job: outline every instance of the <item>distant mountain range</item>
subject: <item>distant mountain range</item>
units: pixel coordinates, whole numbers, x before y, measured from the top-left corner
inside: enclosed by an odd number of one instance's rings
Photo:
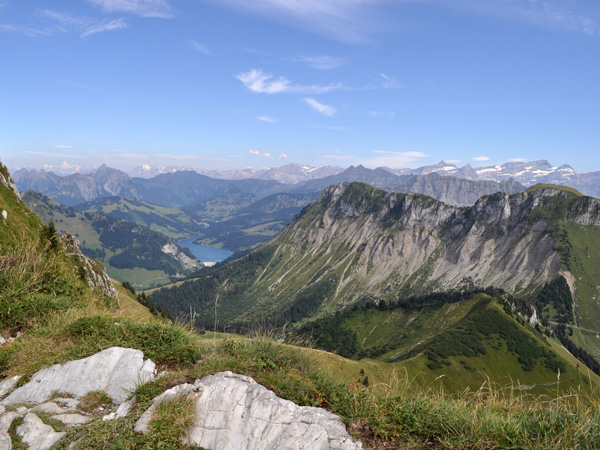
[[[456,206],[472,205],[480,196],[502,191],[512,193],[521,192],[527,187],[511,179],[500,181],[463,179],[452,176],[441,176],[436,172],[398,175],[381,168],[372,170],[361,166],[352,166],[339,172],[334,168],[324,168],[309,170],[305,167],[291,164],[282,168],[265,171],[264,176],[282,179],[282,173],[304,180],[293,184],[286,184],[274,179],[249,178],[245,179],[230,179],[214,178],[189,170],[164,173],[151,178],[132,178],[124,172],[103,165],[94,172],[84,174],[80,173],[62,176],[42,170],[22,169],[16,172],[13,177],[20,192],[35,190],[64,205],[72,206],[102,198],[117,197],[142,201],[169,208],[188,206],[220,198],[239,194],[257,199],[280,193],[295,193],[299,194],[320,193],[329,186],[344,181],[360,181],[386,190],[423,193]]]
[[[149,178],[162,174],[183,171],[195,171],[203,175],[218,179],[227,180],[260,179],[272,180],[287,184],[294,184],[303,181],[315,179],[337,174],[345,170],[337,166],[331,166],[313,167],[291,163],[278,167],[259,169],[252,168],[228,170],[193,169],[188,167],[180,166],[166,166],[152,167],[148,165],[139,166],[128,172],[132,177]]]
[[[502,165],[474,168],[469,165],[461,167],[444,162],[415,169],[396,169],[386,168],[368,169],[362,166],[343,168],[334,166],[312,167],[296,164],[289,164],[279,167],[259,170],[251,168],[236,170],[198,170],[177,166],[153,168],[147,165],[136,168],[129,174],[103,165],[94,171],[63,176],[42,170],[22,169],[15,172],[13,178],[20,192],[32,189],[44,194],[63,204],[71,205],[100,198],[114,196],[145,201],[167,207],[176,207],[205,201],[236,191],[255,194],[260,197],[285,192],[307,193],[321,191],[330,185],[345,181],[361,181],[384,189],[424,193],[451,204],[459,206],[473,204],[480,196],[500,190],[510,193],[515,193],[535,184],[554,184],[571,186],[586,195],[600,197],[600,172],[578,173],[569,165],[554,166],[546,160],[530,162],[510,162]],[[448,177],[477,183],[460,185],[460,189],[450,189],[463,192],[467,186],[473,195],[461,198],[441,194],[439,190],[452,183]],[[159,192],[166,189],[173,191],[167,194]],[[433,183],[433,187],[426,187],[422,184]],[[440,175],[441,179],[430,178],[434,175]],[[445,186],[437,188],[440,183]]]
[[[474,168],[469,165],[464,166],[460,168],[454,165],[442,161],[438,164],[426,166],[415,169],[397,169],[383,168],[386,170],[397,175],[426,175],[434,173],[477,181],[482,180],[487,180],[499,182],[512,179],[528,187],[537,184],[550,184],[565,185],[575,188],[585,195],[600,197],[600,172],[591,172],[587,173],[577,172],[569,165],[554,166],[545,159],[531,162],[509,162],[502,165]]]

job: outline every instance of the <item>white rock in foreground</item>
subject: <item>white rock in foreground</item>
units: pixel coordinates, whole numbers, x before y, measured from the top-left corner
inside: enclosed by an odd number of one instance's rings
[[[0,406],[0,449],[5,450],[10,450],[12,447],[12,442],[11,438],[8,433],[8,431],[11,425],[13,420],[19,415],[14,412],[9,412],[5,414]]]
[[[139,432],[147,432],[149,423],[156,404],[161,401],[183,395],[194,395],[196,405],[196,415],[186,443],[193,444],[212,450],[353,450],[362,449],[362,444],[353,440],[346,430],[339,417],[320,408],[299,406],[290,401],[277,397],[273,392],[258,384],[252,378],[227,372],[222,372],[196,381],[193,385],[183,385],[174,387],[155,399],[153,406],[138,421],[135,430]]]
[[[57,433],[50,426],[45,424],[33,413],[29,413],[24,419],[22,424],[17,427],[17,434],[23,439],[21,440],[29,445],[29,450],[46,450],[48,449],[62,438],[67,433],[63,432]]]
[[[151,379],[154,375],[155,365],[151,360],[144,361],[142,351],[117,347],[112,347],[84,359],[68,362],[62,365],[58,364],[41,370],[34,374],[30,382],[18,388],[0,402],[3,405],[11,405],[19,403],[38,404],[47,401],[54,392],[66,393],[79,397],[83,396],[92,391],[103,391],[117,404],[124,402],[132,391],[139,385]]]

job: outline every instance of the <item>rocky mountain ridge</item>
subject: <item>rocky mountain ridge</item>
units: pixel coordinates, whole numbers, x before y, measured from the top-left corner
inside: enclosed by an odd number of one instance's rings
[[[296,221],[284,229],[274,240],[242,259],[199,275],[198,283],[209,276],[212,296],[219,294],[219,314],[225,321],[250,320],[255,317],[290,317],[301,318],[322,316],[368,299],[394,301],[401,297],[453,290],[494,287],[515,294],[528,294],[561,274],[572,280],[569,270],[571,250],[563,241],[565,231],[558,224],[563,222],[594,229],[600,224],[600,200],[576,195],[557,188],[541,188],[511,195],[500,193],[482,197],[472,208],[457,208],[423,195],[390,193],[364,184],[343,182],[327,189],[318,201],[307,207]],[[193,292],[191,279],[189,288],[184,286],[155,293],[151,299],[166,307],[181,289],[187,289],[186,297],[200,312],[209,306]],[[216,282],[228,270],[248,270],[244,284],[231,279],[225,289]]]

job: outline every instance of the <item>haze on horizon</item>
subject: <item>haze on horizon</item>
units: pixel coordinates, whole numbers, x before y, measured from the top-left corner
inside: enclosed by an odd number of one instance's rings
[[[239,0],[85,0],[56,4],[38,0],[0,0],[0,38],[3,50],[0,79],[2,97],[0,159],[12,169],[31,167],[93,168],[103,163],[125,171],[141,165],[222,169],[261,168],[289,164],[413,168],[440,162],[478,167],[517,161],[546,159],[556,165],[568,164],[580,172],[599,171],[600,114],[599,4],[591,0],[558,1],[479,0],[402,0],[312,1],[261,0],[250,3]]]

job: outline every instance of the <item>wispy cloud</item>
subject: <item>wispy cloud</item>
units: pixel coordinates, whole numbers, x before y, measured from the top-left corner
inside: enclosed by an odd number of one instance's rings
[[[490,159],[489,157],[485,156],[477,156],[479,157],[474,157],[473,160],[476,161],[489,161]]]
[[[76,148],[72,146],[59,143],[57,143],[52,147],[56,148],[67,149],[71,149]]]
[[[253,92],[258,93],[274,94],[281,93],[318,94],[341,89],[344,87],[341,83],[330,85],[301,85],[295,84],[290,80],[281,76],[277,78],[272,74],[264,72],[260,69],[252,69],[246,72],[242,72],[234,77],[241,81],[247,89]]]
[[[193,49],[197,51],[206,55],[212,55],[212,53],[205,45],[198,42],[194,40],[190,40],[189,42],[188,40],[188,45]]]
[[[261,121],[271,123],[275,123],[280,121],[280,119],[267,116],[256,116],[255,119]]]
[[[316,99],[307,97],[302,100],[316,111],[321,114],[329,117],[333,117],[338,113],[337,109],[331,106],[320,103]]]
[[[110,13],[115,12],[127,13],[150,18],[171,18],[174,16],[175,10],[167,0],[88,0],[88,2],[100,7],[106,12]]]
[[[395,152],[397,151],[372,151],[376,156],[359,160],[360,163],[368,167],[382,167],[382,166],[394,168],[403,168],[409,166],[413,166],[422,159],[431,156],[423,152],[417,151]]]
[[[257,49],[240,46],[234,46],[237,48],[245,52],[253,54],[256,54],[268,56],[270,55],[270,53],[260,50]]]
[[[31,37],[46,36],[50,36],[54,33],[48,29],[27,27],[27,26],[7,24],[0,24],[0,31],[7,32],[16,33]]]
[[[70,13],[52,10],[39,10],[38,14],[47,19],[51,20],[54,24],[53,31],[63,33],[74,31],[79,33],[82,38],[101,32],[117,30],[127,28],[127,24],[124,19],[120,18],[110,20],[106,19],[102,20],[92,19],[87,17],[74,15]]]
[[[346,63],[347,59],[344,58],[323,55],[319,56],[299,56],[291,60],[297,62],[305,63],[312,67],[316,69],[325,70],[332,69],[340,66]]]
[[[121,18],[115,19],[108,22],[104,23],[94,26],[89,27],[86,31],[81,34],[81,37],[84,38],[93,34],[106,31],[111,31],[123,29],[128,27],[127,23]]]
[[[580,32],[590,35],[595,34],[597,26],[597,6],[590,3],[579,1],[545,0],[541,1],[535,0],[458,0],[451,2],[444,0],[409,0],[413,2],[427,3],[436,6],[451,8],[470,13],[495,17],[505,20],[525,23],[534,26]]]
[[[249,153],[256,156],[264,158],[273,159],[274,157],[270,153],[266,152],[262,152],[255,150],[248,150],[248,154]]]
[[[374,6],[383,0],[257,0],[250,1],[244,0],[206,0],[221,6],[227,6],[237,11],[244,11],[269,18],[290,25],[311,30],[327,37],[343,41],[356,42],[364,41],[370,32],[376,29],[374,24],[378,22],[373,19]]]
[[[73,154],[53,153],[49,152],[29,151],[24,151],[24,153],[28,154],[41,156],[48,157],[70,158],[80,158],[83,156]]]
[[[278,158],[279,160],[286,161],[288,160],[288,155],[284,153],[280,154],[279,153]]]
[[[371,111],[369,111],[368,114],[372,117],[379,117],[390,118],[395,116],[395,112],[391,111],[392,112]]]

